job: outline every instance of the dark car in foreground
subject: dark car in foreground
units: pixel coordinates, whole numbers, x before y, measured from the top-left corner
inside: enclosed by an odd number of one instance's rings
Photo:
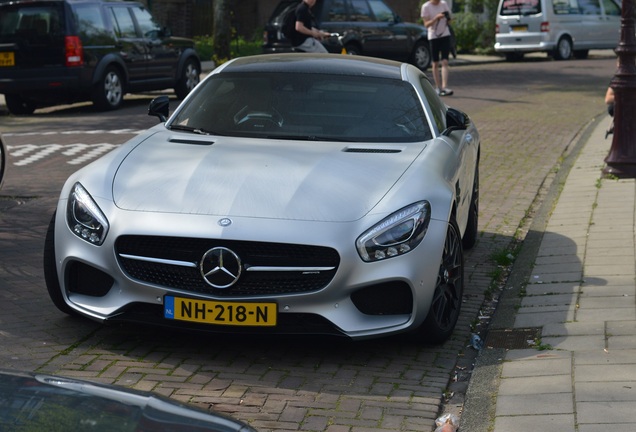
[[[150,392],[143,392],[81,380],[36,373],[28,373],[0,370],[0,430],[15,432],[37,431],[114,432],[256,432],[250,426],[222,414],[205,411],[179,403]]]
[[[13,114],[29,115],[38,107],[91,100],[99,110],[119,109],[126,93],[174,88],[179,98],[183,98],[198,84],[201,65],[192,40],[171,36],[169,31],[160,27],[142,3],[104,0],[18,0],[0,3],[0,94],[4,94],[8,110]]]
[[[423,71],[430,66],[431,58],[426,28],[418,24],[405,22],[381,0],[317,0],[313,10],[319,28],[330,33],[339,34],[341,38],[326,38],[323,43],[330,53],[340,53],[344,47],[348,54],[370,56],[412,63]],[[292,46],[282,32],[283,20],[287,13],[299,4],[301,0],[282,0],[275,9],[265,27],[263,53],[292,52]]]
[[[412,65],[360,56],[292,54],[258,55],[235,59],[212,71],[165,121],[73,174],[65,184],[49,227],[44,250],[45,279],[51,299],[61,311],[103,322],[142,322],[171,327],[233,333],[325,334],[361,339],[413,332],[418,340],[441,342],[451,335],[459,315],[464,287],[463,247],[471,247],[477,239],[480,137],[469,116],[442,103],[424,72]],[[168,115],[168,97],[164,95],[152,102],[149,111],[164,120]]]

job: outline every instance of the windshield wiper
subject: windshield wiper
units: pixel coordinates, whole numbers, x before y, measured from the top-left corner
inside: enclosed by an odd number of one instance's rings
[[[169,129],[171,130],[175,130],[189,132],[201,135],[210,135],[214,133],[201,128],[197,128],[189,126],[179,125],[170,125]]]

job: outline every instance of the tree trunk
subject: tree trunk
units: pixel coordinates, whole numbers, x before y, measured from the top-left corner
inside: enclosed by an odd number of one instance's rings
[[[231,20],[230,15],[229,0],[214,0],[214,17],[213,40],[214,57],[217,62],[229,60],[231,56],[230,48],[231,44]]]

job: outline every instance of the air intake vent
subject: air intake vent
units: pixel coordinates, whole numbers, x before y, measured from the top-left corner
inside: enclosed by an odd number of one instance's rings
[[[212,141],[191,140],[187,139],[181,139],[171,138],[169,141],[173,143],[183,144],[202,145],[211,145],[215,143]]]
[[[343,152],[358,153],[399,153],[403,150],[399,148],[389,148],[367,147],[346,147]]]

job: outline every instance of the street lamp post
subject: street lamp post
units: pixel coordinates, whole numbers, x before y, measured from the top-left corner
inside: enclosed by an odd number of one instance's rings
[[[607,165],[603,171],[605,175],[610,175],[622,178],[636,178],[636,37],[634,21],[634,0],[622,0],[620,41],[616,50],[618,58],[618,67],[610,85],[614,91],[615,102],[614,107],[614,130],[611,148],[609,153],[605,160]]]

